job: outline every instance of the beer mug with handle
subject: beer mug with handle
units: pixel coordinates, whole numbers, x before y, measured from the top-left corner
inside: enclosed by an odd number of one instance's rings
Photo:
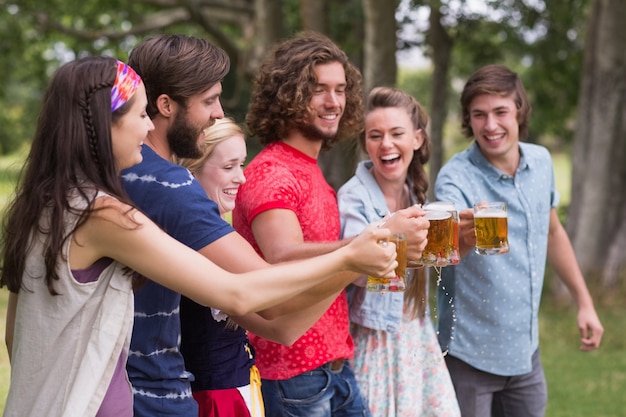
[[[474,221],[476,237],[476,245],[475,252],[481,255],[495,255],[504,254],[509,252],[508,233],[508,219],[506,202],[486,202],[482,201],[474,205]]]
[[[445,250],[445,261],[440,261],[440,266],[453,265],[458,264],[460,260],[459,243],[459,215],[454,202],[448,201],[435,201],[425,205],[423,210],[429,211],[427,210],[445,211],[451,214],[451,220],[448,246]]]
[[[393,242],[396,246],[397,261],[398,265],[395,270],[396,274],[395,278],[385,278],[370,276],[368,276],[367,285],[367,290],[377,292],[403,292],[406,288],[407,249],[407,238],[405,233],[396,233],[391,235],[389,241]]]

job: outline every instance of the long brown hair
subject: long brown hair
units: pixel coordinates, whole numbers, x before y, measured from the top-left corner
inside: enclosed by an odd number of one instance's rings
[[[132,99],[111,114],[111,90],[116,78],[117,60],[106,57],[87,57],[65,64],[55,73],[46,92],[30,151],[19,178],[15,197],[8,207],[2,223],[2,266],[0,274],[0,286],[7,286],[10,291],[16,293],[20,291],[27,257],[33,236],[40,234],[45,237],[44,252],[46,274],[45,279],[49,292],[55,296],[54,282],[59,279],[57,267],[62,255],[63,245],[76,228],[80,227],[94,212],[95,191],[100,190],[130,204],[122,185],[112,148],[111,127],[132,106]],[[72,212],[80,217],[74,229],[69,232],[65,230],[65,212]],[[86,209],[78,211],[70,201],[70,193],[86,202]],[[42,222],[43,215],[47,218],[47,222]]]
[[[366,101],[365,110],[365,115],[379,108],[402,108],[407,112],[415,130],[421,130],[424,140],[422,146],[414,152],[413,157],[408,168],[407,175],[412,185],[412,193],[416,198],[417,202],[421,204],[425,203],[429,183],[428,176],[424,166],[428,161],[430,156],[431,142],[427,132],[428,116],[422,106],[415,98],[401,90],[390,87],[375,87],[369,94]],[[412,272],[413,276],[409,282],[404,296],[405,306],[414,317],[423,317],[425,313],[426,301],[426,272],[425,267]],[[359,141],[361,146],[365,150],[365,133],[363,130]]]

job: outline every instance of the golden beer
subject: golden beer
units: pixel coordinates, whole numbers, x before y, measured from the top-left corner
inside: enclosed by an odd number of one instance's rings
[[[384,278],[369,276],[368,275],[367,290],[379,292],[395,292],[404,291],[406,287],[407,248],[407,241],[405,233],[398,233],[390,236],[389,241],[392,242],[396,245],[396,261],[399,263],[395,270],[396,275],[395,278]]]
[[[451,216],[451,232],[449,238],[449,244],[445,252],[446,261],[440,259],[436,266],[456,265],[460,262],[459,242],[459,215],[454,202],[448,201],[436,201],[427,204],[424,208],[424,210],[436,210],[449,212]]]
[[[422,257],[419,262],[421,265],[432,266],[445,266],[449,264],[449,257],[451,242],[453,238],[453,227],[452,216],[448,211],[432,210],[426,210],[426,217],[430,223],[427,237],[428,241],[426,247],[422,253]]]
[[[509,253],[508,234],[508,221],[505,203],[482,203],[475,206],[474,222],[476,237],[476,253],[483,255],[493,255]]]

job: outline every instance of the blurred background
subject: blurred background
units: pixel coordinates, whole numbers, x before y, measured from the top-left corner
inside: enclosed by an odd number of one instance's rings
[[[231,72],[224,81],[223,106],[227,114],[244,123],[251,82],[264,55],[277,42],[303,29],[324,32],[343,48],[364,75],[364,93],[379,85],[397,86],[411,93],[427,110],[431,119],[429,128],[434,150],[428,168],[432,182],[443,162],[470,143],[461,135],[458,100],[464,81],[476,68],[489,63],[502,63],[520,73],[533,106],[529,140],[546,146],[553,154],[558,189],[561,194],[560,216],[567,229],[607,330],[602,350],[588,354],[579,353],[574,309],[567,292],[548,270],[542,310],[542,353],[550,389],[549,416],[623,416],[626,403],[622,392],[626,386],[626,336],[622,335],[626,324],[626,47],[626,2],[617,0],[122,0],[0,0],[0,211],[10,197],[33,134],[41,98],[50,76],[61,64],[85,55],[110,55],[126,62],[130,49],[144,38],[155,33],[183,33],[206,38],[226,50],[232,61]],[[360,157],[353,140],[324,153],[319,161],[329,182],[337,189],[351,176]],[[3,348],[0,352],[0,410],[9,384],[9,365]],[[250,159],[260,148],[254,137],[248,139]],[[6,290],[0,290],[0,312],[6,310]]]

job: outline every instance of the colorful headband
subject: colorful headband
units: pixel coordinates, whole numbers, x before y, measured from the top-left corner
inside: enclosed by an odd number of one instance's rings
[[[118,60],[117,63],[117,73],[115,81],[111,91],[111,111],[114,112],[125,104],[133,95],[136,91],[141,81],[140,76],[128,65]]]

